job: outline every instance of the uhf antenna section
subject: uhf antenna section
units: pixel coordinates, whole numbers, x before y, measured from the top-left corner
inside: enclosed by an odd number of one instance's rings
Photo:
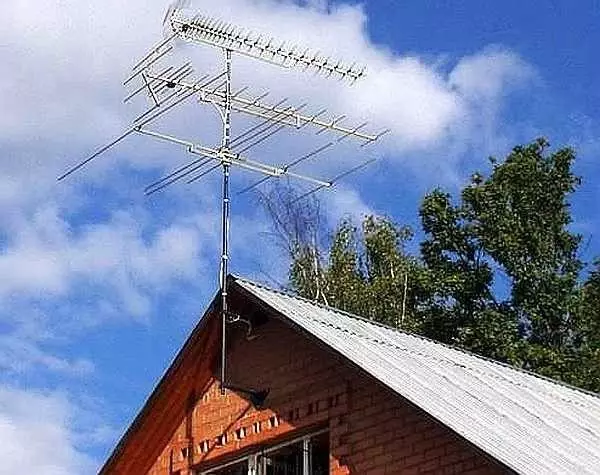
[[[170,18],[171,29],[182,39],[191,42],[196,42],[231,50],[250,57],[285,67],[294,67],[299,66],[305,69],[356,81],[365,75],[365,67],[357,67],[355,63],[349,66],[335,60],[296,46],[289,46],[284,42],[278,43],[272,38],[266,38],[223,21],[203,15],[188,20],[181,10],[174,10]]]
[[[324,188],[331,188],[337,181],[362,168],[375,160],[369,160],[341,173],[329,180],[297,173],[295,168],[349,138],[359,141],[362,146],[372,144],[389,131],[375,133],[366,131],[367,123],[348,125],[345,116],[329,116],[326,108],[307,113],[308,104],[292,105],[285,99],[274,101],[268,99],[269,91],[256,95],[250,94],[247,86],[234,91],[232,87],[232,54],[240,54],[286,68],[294,67],[353,82],[365,76],[365,68],[353,64],[348,66],[339,61],[264,37],[219,20],[205,16],[187,18],[182,10],[174,9],[166,16],[171,32],[135,64],[124,85],[137,84],[123,101],[128,102],[140,94],[145,94],[149,102],[147,109],[134,119],[129,127],[113,140],[65,172],[58,180],[63,180],[132,134],[139,134],[182,147],[196,158],[147,186],[144,191],[148,195],[156,193],[179,181],[195,182],[217,169],[222,169],[222,200],[220,281],[222,326],[221,381],[222,392],[228,387],[226,376],[226,325],[240,318],[228,312],[227,281],[229,261],[230,199],[230,171],[232,167],[262,175],[260,179],[237,193],[243,194],[274,178],[288,177],[313,185],[310,190],[297,198],[301,199]],[[213,146],[202,145],[192,139],[178,137],[150,128],[153,122],[191,98],[195,98],[198,103],[213,106],[219,113],[223,126],[220,144]],[[284,165],[277,166],[250,158],[249,151],[281,131],[298,129],[314,129],[316,135],[327,131],[336,136],[327,143],[298,157],[289,159]],[[203,44],[219,48],[224,54],[224,68],[216,73],[197,75],[190,61],[179,64],[165,63],[175,50],[178,41]],[[230,118],[234,112],[258,119],[259,123],[233,136]]]

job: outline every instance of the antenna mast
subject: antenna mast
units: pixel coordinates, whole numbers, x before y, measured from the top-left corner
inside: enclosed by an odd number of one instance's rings
[[[330,188],[339,180],[371,163],[372,159],[339,174],[332,179],[326,180],[297,173],[292,169],[307,160],[315,157],[347,138],[358,139],[363,147],[374,142],[390,130],[373,133],[362,132],[367,123],[352,126],[343,124],[346,116],[325,118],[327,111],[323,109],[309,115],[301,112],[307,105],[285,106],[286,99],[273,104],[264,102],[268,92],[255,96],[246,95],[247,86],[237,91],[232,91],[232,57],[234,53],[286,68],[296,67],[353,82],[365,76],[365,68],[357,67],[355,63],[350,66],[323,56],[252,33],[225,22],[205,16],[187,17],[180,8],[168,11],[166,20],[170,27],[170,34],[136,63],[131,74],[124,82],[125,87],[136,80],[141,84],[123,100],[128,102],[141,93],[147,93],[150,105],[122,134],[65,172],[57,180],[62,181],[132,134],[140,134],[185,147],[188,153],[198,157],[144,188],[146,195],[151,195],[179,181],[195,182],[220,167],[222,172],[221,256],[219,278],[221,300],[221,392],[230,387],[227,383],[226,352],[227,324],[240,320],[238,316],[231,314],[228,305],[228,292],[230,216],[230,173],[232,167],[263,174],[262,178],[237,193],[242,195],[273,178],[290,177],[310,184],[314,187],[297,198],[301,199],[325,188]],[[149,124],[192,97],[196,97],[200,103],[213,105],[218,111],[223,123],[221,146],[214,148],[200,145],[192,140],[183,139],[148,128]],[[305,127],[317,128],[317,134],[327,131],[337,134],[337,138],[318,148],[279,166],[249,159],[244,153],[284,129],[301,129]],[[179,65],[158,66],[173,52],[177,41],[207,45],[221,50],[224,55],[224,70],[219,73],[194,78],[194,70],[190,62]],[[233,111],[258,119],[259,123],[235,137],[231,135],[231,118]]]

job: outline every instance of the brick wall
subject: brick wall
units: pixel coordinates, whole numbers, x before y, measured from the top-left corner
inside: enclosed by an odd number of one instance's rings
[[[230,390],[222,397],[216,377],[203,394],[189,394],[187,415],[150,471],[150,475],[189,474],[192,467],[205,467],[228,460],[253,450],[260,444],[271,444],[316,429],[328,427],[330,435],[330,473],[337,475],[347,474],[360,475],[426,473],[506,473],[505,469],[485,457],[475,448],[413,406],[331,352],[282,322],[271,318],[267,323],[255,329],[252,340],[246,340],[243,325],[231,335],[228,368],[230,382],[239,386],[271,390],[264,409],[257,410],[241,395]]]

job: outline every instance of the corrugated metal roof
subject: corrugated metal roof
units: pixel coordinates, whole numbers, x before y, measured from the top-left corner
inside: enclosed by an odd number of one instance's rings
[[[600,474],[600,398],[596,395],[414,335],[383,326],[349,314],[236,278],[237,283],[280,313],[340,353],[387,386],[493,457],[518,473],[535,475],[551,473]]]

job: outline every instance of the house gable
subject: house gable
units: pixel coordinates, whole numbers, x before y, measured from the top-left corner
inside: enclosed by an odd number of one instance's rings
[[[229,390],[222,396],[218,376],[219,319],[216,314],[208,312],[202,329],[195,330],[176,361],[176,369],[171,368],[150,399],[149,403],[107,465],[102,473],[148,473],[155,475],[192,473],[192,469],[205,469],[282,441],[315,431],[328,430],[331,474],[357,474],[380,473],[386,468],[396,473],[424,467],[434,473],[466,473],[471,470],[481,473],[500,473],[504,469],[464,440],[373,378],[358,369],[349,361],[292,324],[284,317],[246,294],[241,288],[232,285],[232,301],[235,312],[253,323],[249,336],[247,325],[241,321],[230,326],[228,354],[228,383],[244,388],[270,389],[263,409],[255,409],[244,394]]]

